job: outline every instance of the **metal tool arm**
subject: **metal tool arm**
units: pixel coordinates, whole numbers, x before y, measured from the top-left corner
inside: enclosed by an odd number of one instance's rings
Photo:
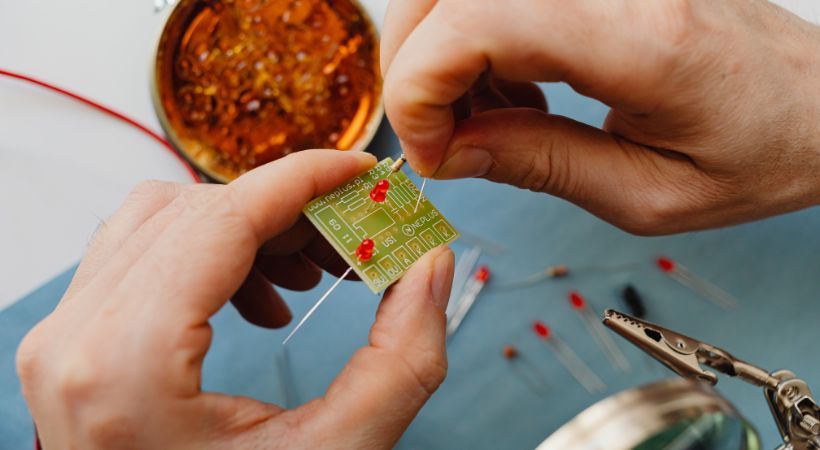
[[[738,378],[762,388],[783,441],[777,450],[820,450],[820,410],[807,384],[788,371],[769,372],[739,359],[719,348],[673,331],[614,310],[606,310],[603,321],[605,325],[646,352],[651,356],[668,367],[680,376],[713,384],[717,384],[717,376],[712,372],[702,369],[703,365],[729,376]]]

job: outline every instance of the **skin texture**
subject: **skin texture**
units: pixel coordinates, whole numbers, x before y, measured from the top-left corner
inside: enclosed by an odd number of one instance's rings
[[[383,32],[382,63],[386,111],[413,168],[422,175],[441,179],[481,177],[559,196],[632,233],[661,234],[728,225],[820,204],[820,54],[820,29],[763,0],[674,0],[654,2],[579,0],[512,0],[503,2],[463,0],[394,0],[390,3]],[[550,113],[532,81],[565,82],[580,93],[606,103],[612,109],[600,130]]]
[[[431,251],[385,294],[369,336],[369,345],[357,351],[323,396],[292,411],[249,399],[201,391],[201,367],[213,334],[208,321],[231,297],[242,315],[252,322],[269,327],[284,326],[290,319],[289,311],[268,280],[287,288],[307,289],[319,282],[322,266],[338,274],[345,267],[300,216],[304,203],[372,167],[376,159],[364,153],[313,150],[297,153],[246,174],[227,186],[189,186],[151,181],[136,188],[119,211],[100,228],[59,307],[27,334],[18,351],[17,366],[24,393],[45,449],[154,449],[389,448],[394,444],[447,373],[443,328],[453,269],[452,251],[444,247]]]

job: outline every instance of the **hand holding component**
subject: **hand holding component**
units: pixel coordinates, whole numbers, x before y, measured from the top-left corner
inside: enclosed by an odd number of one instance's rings
[[[232,297],[245,296],[237,308],[256,323],[280,327],[291,318],[266,279],[253,268],[261,246],[270,254],[295,254],[277,261],[279,280],[302,278],[318,282],[318,277],[305,275],[319,270],[298,251],[309,237],[298,225],[302,207],[310,199],[373,166],[375,159],[360,152],[302,151],[252,171],[226,186],[187,186],[157,183],[138,189],[96,235],[67,292],[56,310],[28,334],[18,350],[17,363],[23,391],[45,448],[130,448],[153,449],[182,448],[320,448],[330,442],[344,448],[391,447],[444,377],[447,368],[444,347],[444,311],[449,293],[453,259],[450,250],[436,249],[424,256],[383,298],[367,345],[355,354],[321,399],[290,411],[258,400],[201,391],[201,368],[213,334],[208,320]],[[265,349],[243,349],[256,353]]]
[[[627,0],[554,2],[527,0],[395,0],[390,3],[383,28],[382,63],[386,112],[413,168],[422,175],[441,179],[481,177],[563,197],[621,228],[640,234],[661,234],[733,224],[816,205],[820,198],[820,127],[820,29],[764,0],[650,2],[637,8]],[[603,127],[596,128],[547,112],[545,101],[532,81],[566,82],[578,92],[612,107]]]

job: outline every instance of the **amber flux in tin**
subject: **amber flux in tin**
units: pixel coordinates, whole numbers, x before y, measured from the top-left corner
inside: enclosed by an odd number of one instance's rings
[[[293,152],[309,148],[351,149],[365,131],[365,127],[376,109],[381,87],[378,65],[378,44],[372,27],[356,5],[349,0],[206,0],[190,19],[176,47],[171,76],[161,78],[171,86],[159,86],[160,94],[169,122],[191,158],[226,179],[231,179],[250,169]]]

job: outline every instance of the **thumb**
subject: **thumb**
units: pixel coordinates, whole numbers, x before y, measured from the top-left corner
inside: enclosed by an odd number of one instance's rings
[[[460,122],[449,144],[443,163],[433,177],[439,179],[479,177],[561,197],[578,205],[607,221],[628,231],[639,234],[652,234],[676,231],[676,225],[669,220],[689,209],[692,198],[696,198],[700,180],[705,177],[688,158],[663,153],[620,137],[561,116],[551,115],[534,109],[516,108],[487,111]]]
[[[423,405],[444,379],[447,368],[445,348],[445,309],[448,301],[453,273],[453,254],[449,248],[439,247],[421,258],[385,296],[381,303],[369,337],[369,346],[360,349],[334,381],[321,401],[313,405],[313,412],[305,425],[332,440],[335,448],[391,448],[399,438]]]

